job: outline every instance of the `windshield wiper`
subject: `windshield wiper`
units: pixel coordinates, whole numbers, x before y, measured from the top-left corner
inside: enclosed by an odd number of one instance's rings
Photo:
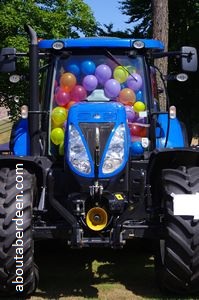
[[[129,75],[130,76],[137,82],[138,81],[133,74],[129,72],[129,70],[122,65],[119,61],[111,52],[106,49],[106,54],[108,54],[108,55],[116,64],[124,69]]]

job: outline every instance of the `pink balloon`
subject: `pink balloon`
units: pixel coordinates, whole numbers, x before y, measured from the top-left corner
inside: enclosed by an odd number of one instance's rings
[[[127,84],[128,88],[129,88],[136,92],[141,88],[142,84],[142,78],[139,74],[135,73],[131,74],[127,79]]]
[[[67,104],[70,100],[70,94],[68,92],[61,88],[57,88],[56,91],[55,95],[55,99],[56,103],[60,106],[63,106]]]
[[[85,100],[87,96],[87,93],[84,87],[80,85],[76,85],[71,92],[71,100],[72,100],[76,102],[78,102],[82,100]]]

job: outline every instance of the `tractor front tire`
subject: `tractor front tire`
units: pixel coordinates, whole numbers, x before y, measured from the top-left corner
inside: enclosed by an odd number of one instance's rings
[[[36,189],[36,185],[35,176],[29,173],[27,170],[23,169],[22,175],[17,174],[15,169],[5,168],[0,169],[0,296],[11,296],[24,297],[34,292],[37,286],[38,272],[36,265],[34,263],[34,245],[32,233],[32,211],[33,199]]]
[[[160,240],[157,254],[155,257],[155,268],[158,282],[161,289],[165,292],[169,292],[177,294],[194,294],[199,292],[199,220],[194,220],[194,216],[182,216],[174,215],[173,210],[173,200],[172,193],[177,194],[194,194],[199,193],[199,167],[193,167],[189,168],[181,167],[178,169],[167,169],[163,170],[162,175],[163,194],[165,213],[165,218],[163,224],[165,230],[164,234],[164,238]]]

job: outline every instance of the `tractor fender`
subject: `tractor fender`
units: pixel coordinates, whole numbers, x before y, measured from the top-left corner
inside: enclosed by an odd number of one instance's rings
[[[188,142],[186,130],[185,126],[176,118],[172,119],[173,118],[170,118],[169,129],[168,139],[167,143],[166,148],[181,148],[188,147]],[[168,114],[160,114],[158,117],[158,125],[156,132],[156,148],[161,149],[165,148],[167,131],[168,129]]]
[[[184,166],[188,167],[199,166],[199,149],[195,148],[177,148],[173,149],[167,149],[157,150],[153,151],[150,157],[147,172],[147,183],[152,186],[153,185],[157,183],[157,182],[161,177],[161,173],[163,169],[169,169],[167,168],[173,169],[177,168],[180,166]]]
[[[11,133],[10,145],[10,149],[14,155],[29,155],[30,153],[30,138],[28,128],[28,119],[20,119],[13,125]]]

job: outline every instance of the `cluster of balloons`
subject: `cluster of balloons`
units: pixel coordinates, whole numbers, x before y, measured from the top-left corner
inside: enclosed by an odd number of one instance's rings
[[[51,116],[51,124],[52,124],[51,128],[52,128],[50,136],[51,142],[56,146],[58,146],[59,155],[64,155],[64,138],[65,124],[67,119],[68,111],[65,107],[60,106],[56,106],[52,111]]]
[[[143,101],[142,88],[143,84],[141,75],[137,73],[136,68],[132,66],[119,66],[115,64],[111,66],[107,64],[101,63],[97,65],[92,59],[87,59],[80,62],[68,60],[63,67],[64,71],[56,82],[55,86],[54,101],[54,107],[52,111],[51,118],[52,123],[51,140],[54,145],[59,146],[60,150],[59,153],[63,153],[63,146],[65,125],[69,108],[76,103],[86,99],[95,89],[103,89],[105,96],[111,100],[117,101],[125,105],[127,119],[130,129],[132,139],[132,143],[140,142],[140,138],[147,136],[146,127],[138,125],[145,123],[145,118],[140,118],[138,113],[146,111],[146,107]]]

